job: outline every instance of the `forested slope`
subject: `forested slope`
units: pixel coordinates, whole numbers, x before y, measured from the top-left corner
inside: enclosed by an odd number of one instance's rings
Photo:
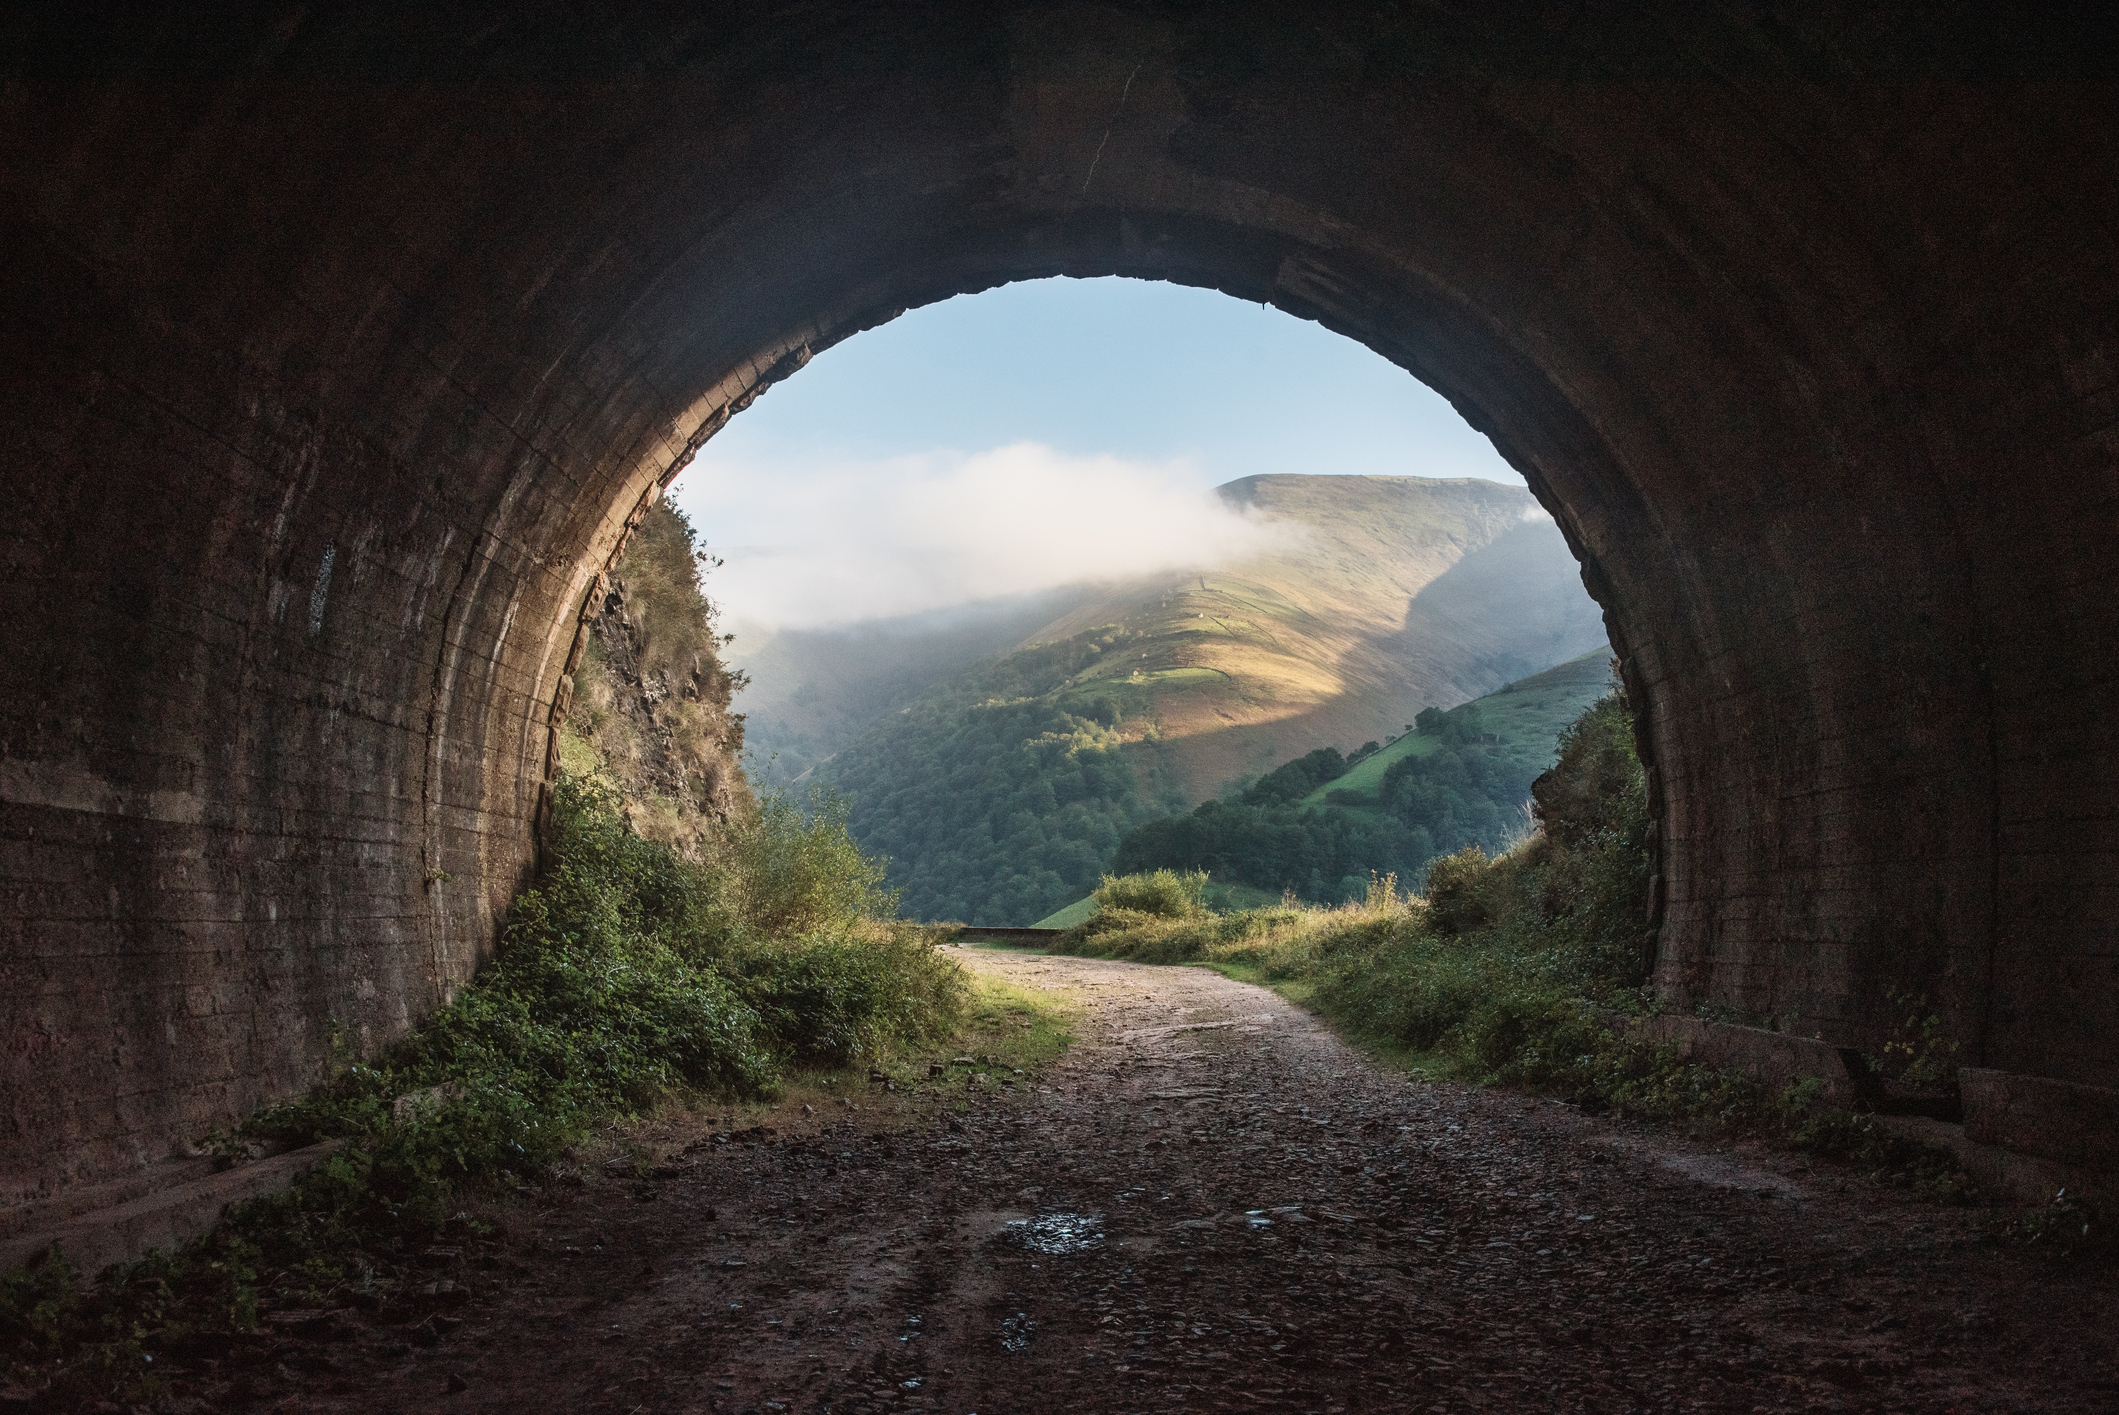
[[[1596,652],[1509,685],[1497,692],[1449,711],[1431,709],[1420,714],[1416,730],[1383,745],[1371,742],[1350,757],[1322,748],[1276,769],[1233,799],[1207,802],[1192,812],[1146,823],[1128,835],[1114,856],[1113,871],[1131,873],[1164,868],[1207,871],[1218,881],[1293,892],[1312,902],[1340,902],[1364,897],[1369,873],[1395,873],[1408,884],[1422,877],[1429,860],[1474,844],[1494,853],[1530,824],[1525,810],[1533,781],[1553,764],[1560,732],[1611,688],[1606,656]]]
[[[776,630],[740,626],[725,657],[751,680],[743,698],[750,772],[760,788],[792,783],[845,747],[866,728],[964,668],[1009,652],[1096,593],[1088,587],[1078,586],[822,629]]]
[[[850,828],[865,849],[888,855],[906,916],[1024,925],[1087,893],[1132,828],[1231,790],[1294,755],[1400,732],[1423,707],[1449,705],[1603,641],[1601,619],[1557,530],[1524,489],[1468,480],[1277,476],[1249,478],[1221,489],[1226,499],[1283,528],[1275,550],[1239,564],[1113,586],[1028,638],[1032,646],[958,672],[872,725],[813,773],[815,780],[850,797]],[[1344,824],[1356,836],[1315,857],[1293,886],[1331,893],[1355,861],[1418,850],[1418,836],[1378,848],[1365,838],[1390,829],[1389,817]]]
[[[999,925],[1032,920],[1091,888],[1128,829],[1187,804],[1157,769],[1152,732],[1130,731],[1120,697],[1108,691],[1070,686],[1081,669],[1127,650],[1132,637],[1114,626],[1017,653],[951,680],[865,735],[831,764],[830,784],[854,800],[852,827],[863,849],[889,857],[891,882],[904,890],[901,912],[907,916]]]

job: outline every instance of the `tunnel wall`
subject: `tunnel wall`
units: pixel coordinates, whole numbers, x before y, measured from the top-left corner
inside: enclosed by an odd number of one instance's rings
[[[0,661],[0,1035],[7,1049],[0,1203],[136,1170],[386,1044],[471,975],[534,863],[534,827],[579,610],[634,510],[732,413],[814,352],[913,305],[1016,278],[1119,273],[1217,287],[1358,337],[1445,393],[1521,469],[1576,546],[1642,712],[1657,822],[1656,986],[1850,1044],[1876,1044],[1901,990],[1939,1001],[1968,1061],[2093,1085],[2119,1085],[2113,645],[2119,544],[2113,87],[2082,36],[1818,15],[1794,28],[1737,6],[1638,7],[1577,23],[1499,10],[1474,23],[1440,7],[816,6],[767,15],[645,4],[610,22],[536,11],[492,25],[377,9],[19,34],[0,109],[6,250],[0,597],[15,641]]]

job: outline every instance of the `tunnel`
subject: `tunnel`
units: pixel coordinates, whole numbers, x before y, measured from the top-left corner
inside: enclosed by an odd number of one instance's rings
[[[1120,275],[1213,288],[1355,338],[1448,397],[1556,516],[1606,617],[1648,769],[1655,867],[1643,947],[1663,999],[1873,1049],[1904,993],[1932,998],[1966,1062],[2095,1118],[2119,1086],[2119,673],[2119,138],[2107,36],[1976,7],[1074,4],[707,6],[643,0],[625,7],[336,7],[16,16],[0,63],[6,269],[0,792],[7,1204],[112,1181],[386,1047],[473,975],[533,869],[585,614],[629,529],[718,429],[819,352],[920,305],[1022,279]]]

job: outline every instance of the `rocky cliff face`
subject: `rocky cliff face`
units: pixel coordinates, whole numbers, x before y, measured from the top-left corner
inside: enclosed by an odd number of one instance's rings
[[[637,831],[697,858],[730,821],[749,811],[753,797],[738,758],[743,748],[744,718],[730,707],[745,678],[722,664],[715,609],[700,587],[703,562],[684,514],[660,503],[643,520],[614,572],[603,606],[591,625],[591,643],[578,676],[562,742],[562,762],[571,773],[599,772],[614,780],[624,793],[627,817]]]

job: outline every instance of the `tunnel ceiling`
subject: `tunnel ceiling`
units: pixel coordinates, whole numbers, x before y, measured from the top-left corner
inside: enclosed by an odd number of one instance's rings
[[[2119,1084],[2113,652],[2119,531],[2113,88],[2099,36],[1735,6],[1572,8],[817,4],[724,12],[647,0],[609,21],[550,6],[490,18],[374,5],[86,32],[14,20],[0,109],[5,250],[5,693],[0,698],[7,1201],[141,1167],[400,1033],[472,973],[527,874],[580,612],[632,519],[724,420],[819,349],[921,303],[1023,277],[1122,274],[1215,287],[1357,337],[1441,391],[1517,465],[1576,546],[1642,713],[1657,823],[1656,985],[1682,1006],[1706,1000],[1853,1044],[1875,1039],[1894,988],[1937,997],[1971,1060],[2034,1076]]]

